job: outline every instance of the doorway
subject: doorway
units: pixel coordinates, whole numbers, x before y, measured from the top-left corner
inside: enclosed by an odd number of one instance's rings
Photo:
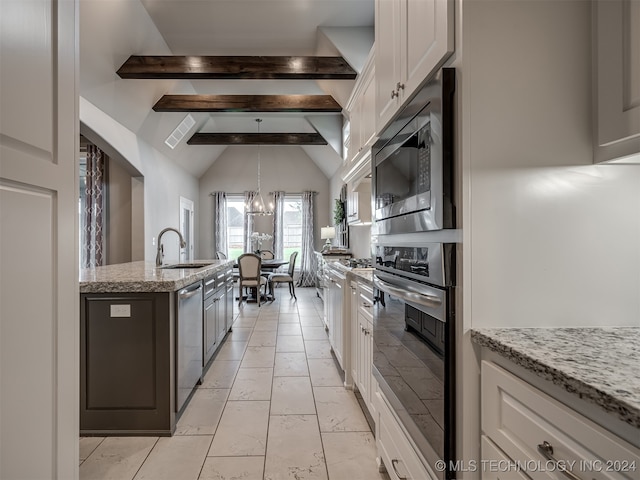
[[[194,257],[194,202],[184,197],[180,197],[180,218],[179,220],[180,230],[187,246],[186,248],[181,250],[180,257],[180,261],[184,263],[185,262],[193,261]]]

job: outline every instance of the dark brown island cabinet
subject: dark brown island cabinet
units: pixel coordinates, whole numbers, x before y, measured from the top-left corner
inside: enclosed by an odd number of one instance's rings
[[[233,316],[233,280],[231,266],[206,270],[197,275],[187,272],[184,277],[190,281],[190,274],[198,280],[172,291],[110,292],[84,293],[81,281],[80,308],[80,434],[86,436],[135,435],[170,436],[174,433],[177,420],[188,404],[194,388],[201,380],[215,353],[231,328]]]

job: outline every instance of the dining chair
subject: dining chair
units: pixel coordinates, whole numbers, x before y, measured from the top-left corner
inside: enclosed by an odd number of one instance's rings
[[[295,293],[294,282],[294,278],[295,264],[298,253],[299,252],[295,251],[291,254],[290,258],[287,272],[285,273],[276,272],[269,275],[269,289],[272,299],[275,299],[274,288],[274,284],[279,283],[288,283],[290,295],[297,300]]]
[[[237,258],[239,274],[239,306],[243,300],[243,296],[242,294],[243,288],[255,288],[258,305],[259,307],[261,303],[261,287],[264,286],[264,293],[266,296],[267,279],[261,275],[261,265],[262,259],[258,255],[251,253],[245,253]]]

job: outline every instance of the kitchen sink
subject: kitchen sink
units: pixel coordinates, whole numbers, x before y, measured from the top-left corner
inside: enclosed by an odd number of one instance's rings
[[[162,266],[157,268],[164,269],[191,269],[202,268],[213,264],[210,262],[202,263],[204,262],[192,262],[190,263],[181,263]]]

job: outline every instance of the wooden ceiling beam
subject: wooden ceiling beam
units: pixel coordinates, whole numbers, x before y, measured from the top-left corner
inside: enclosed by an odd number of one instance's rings
[[[280,112],[293,113],[297,112],[332,113],[338,113],[343,110],[331,95],[165,95],[154,105],[153,110],[157,112]]]
[[[196,133],[186,142],[190,145],[327,145],[327,141],[319,133]]]
[[[116,72],[121,78],[134,79],[274,79],[315,80],[319,79],[340,80],[351,80],[356,78],[357,72],[341,57],[281,56],[131,56]]]

